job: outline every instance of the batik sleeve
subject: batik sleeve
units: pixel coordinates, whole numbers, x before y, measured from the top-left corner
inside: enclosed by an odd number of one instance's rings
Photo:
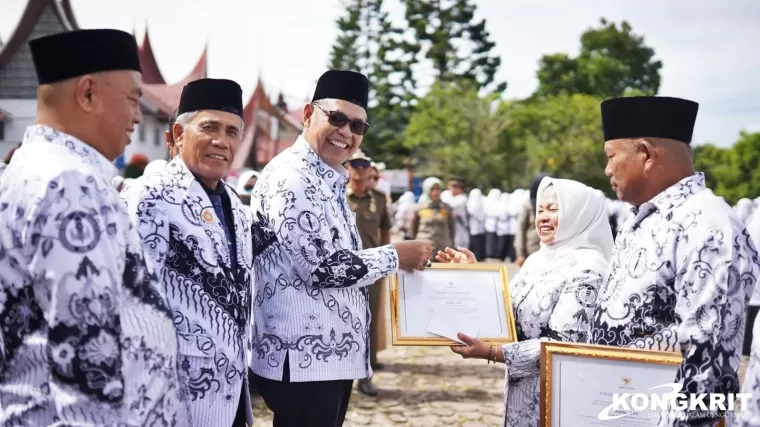
[[[599,272],[592,270],[584,270],[574,277],[568,279],[567,284],[560,290],[549,321],[547,329],[540,338],[502,345],[503,355],[510,378],[516,379],[538,375],[540,371],[539,363],[540,349],[540,341],[545,340],[586,343],[589,326],[589,319],[596,304],[599,286],[603,281],[603,277]],[[535,286],[546,286],[551,285],[540,283]]]
[[[48,183],[45,196],[29,210],[23,236],[24,246],[29,249],[28,271],[40,282],[33,290],[33,297],[43,313],[47,325],[46,338],[50,372],[49,384],[50,397],[54,400],[59,422],[66,425],[115,425],[124,418],[120,414],[124,391],[124,380],[122,372],[120,302],[123,272],[125,265],[125,248],[119,245],[115,237],[124,232],[111,217],[113,206],[107,202],[109,192],[114,191],[90,176],[76,172],[66,172]]]
[[[758,272],[757,263],[757,253],[751,245],[747,232],[728,222],[722,226],[708,229],[695,241],[689,242],[683,254],[678,253],[680,262],[675,279],[674,288],[676,293],[675,318],[678,325],[678,336],[683,360],[678,370],[675,381],[683,386],[681,393],[689,394],[716,393],[725,395],[739,392],[738,370],[740,362],[744,322],[745,306],[754,287]],[[715,425],[721,413],[711,413],[705,410],[683,411],[674,409],[664,415],[669,425],[680,426]]]
[[[279,170],[273,171],[263,184],[261,203],[262,210],[277,238],[290,258],[294,269],[304,282],[319,288],[347,288],[371,285],[380,279],[396,272],[398,268],[398,257],[395,248],[391,245],[361,250],[353,250],[343,247],[340,242],[340,230],[330,227],[327,215],[352,215],[344,194],[336,194],[330,197],[343,197],[337,203],[342,206],[343,212],[332,212],[326,208],[330,202],[319,189],[314,177],[300,169],[284,167]]]
[[[148,197],[151,191],[158,191],[137,180],[132,186],[122,191],[120,195],[122,200],[126,205],[131,222],[136,229],[141,239],[147,267],[151,273],[155,274],[158,278],[162,278],[166,259],[169,249],[169,221],[165,210],[159,205],[160,197]]]

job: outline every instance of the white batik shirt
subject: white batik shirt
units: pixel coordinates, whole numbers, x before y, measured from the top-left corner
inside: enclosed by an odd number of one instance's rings
[[[547,340],[574,342],[584,342],[588,339],[589,319],[596,305],[598,292],[609,267],[608,260],[613,244],[603,196],[596,194],[594,190],[578,182],[547,177],[542,180],[537,193],[539,198],[550,183],[556,188],[559,205],[559,224],[555,240],[551,245],[541,245],[541,249],[529,256],[523,266],[510,284],[510,290],[519,342],[511,343],[502,346],[506,367],[505,390],[506,410],[505,425],[509,427],[539,427],[540,341]]]
[[[210,197],[178,155],[161,170],[145,175],[130,188],[122,191],[122,197],[142,239],[148,265],[157,275],[170,304],[176,329],[179,349],[179,377],[186,394],[192,427],[228,427],[234,421],[241,398],[250,409],[247,351],[250,347],[250,319],[252,283],[251,218],[231,187],[220,182],[220,190],[226,192],[230,202],[230,211],[221,215],[231,214],[235,247],[227,239],[222,220],[216,213]],[[252,413],[247,413],[247,418],[252,422]]]
[[[110,183],[117,170],[109,161],[83,142],[48,127],[36,125],[27,129],[23,144],[0,180],[0,323],[2,327],[0,367],[0,426],[186,426],[186,405],[180,401],[177,368],[177,341],[172,319],[163,294],[146,268],[139,239],[115,190]]]
[[[758,273],[757,251],[751,242],[747,231],[729,207],[705,187],[704,176],[699,173],[682,180],[638,208],[623,226],[616,240],[611,262],[611,272],[600,292],[600,301],[591,323],[591,343],[663,351],[680,351],[684,359],[674,380],[683,386],[683,393],[736,393],[740,390],[737,373],[740,362],[746,304],[754,288]],[[674,412],[661,414],[660,426],[712,425],[716,423],[715,414]]]
[[[347,172],[342,167],[338,170],[332,168],[320,159],[303,138],[299,137],[295,144],[274,158],[263,171],[252,196],[254,220],[253,235],[254,266],[256,287],[253,305],[254,319],[254,337],[251,367],[258,376],[281,381],[286,354],[289,361],[290,380],[294,382],[340,380],[365,378],[373,375],[369,363],[369,327],[370,317],[367,286],[398,271],[398,256],[392,245],[362,250],[354,215],[346,200]]]

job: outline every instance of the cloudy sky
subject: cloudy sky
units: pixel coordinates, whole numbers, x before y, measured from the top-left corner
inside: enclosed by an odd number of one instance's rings
[[[519,98],[530,94],[536,86],[535,72],[540,55],[556,52],[578,53],[580,34],[603,17],[613,21],[628,20],[636,32],[642,35],[664,63],[660,95],[686,97],[701,103],[694,141],[710,141],[723,146],[733,144],[741,129],[760,132],[760,1],[754,0],[548,0],[477,0],[480,15],[485,17],[503,63],[499,77],[508,82],[507,98]],[[238,80],[248,97],[260,77],[272,93],[283,92],[290,103],[299,103],[308,98],[318,77],[325,69],[331,44],[336,36],[335,19],[342,11],[342,0],[72,0],[79,23],[84,28],[109,27],[137,31],[138,39],[148,27],[161,71],[169,81],[180,80],[190,69],[208,43],[210,77]],[[7,40],[28,0],[1,0],[0,37]],[[400,6],[393,6],[393,16],[401,16]],[[396,5],[400,0],[385,0]]]

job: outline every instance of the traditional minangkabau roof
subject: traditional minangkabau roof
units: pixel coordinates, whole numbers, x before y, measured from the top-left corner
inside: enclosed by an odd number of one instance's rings
[[[148,29],[146,28],[145,35],[139,49],[139,56],[143,77],[143,87],[144,99],[158,110],[161,116],[168,118],[179,104],[180,99],[183,87],[189,82],[207,77],[207,43],[204,48],[196,64],[187,76],[177,82],[171,84],[167,84],[159,69],[151,43]]]
[[[272,103],[264,88],[261,78],[259,78],[257,84],[251,97],[244,109],[243,116],[245,128],[241,144],[235,156],[232,167],[234,169],[244,167],[254,147],[257,134],[256,130],[257,126],[256,116],[261,110],[276,118],[300,132],[303,128],[303,121],[298,120],[283,109]]]
[[[18,49],[30,38],[32,32],[39,21],[43,13],[47,7],[52,6],[57,18],[65,29],[69,31],[79,29],[79,26],[75,18],[71,5],[70,0],[28,0],[19,22],[10,37],[0,47],[0,67],[4,66]]]

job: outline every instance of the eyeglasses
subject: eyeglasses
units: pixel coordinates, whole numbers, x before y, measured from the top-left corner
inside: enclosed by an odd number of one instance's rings
[[[353,168],[369,168],[371,164],[369,161],[361,159],[355,159],[357,160],[353,160],[349,161],[350,166]]]
[[[351,132],[356,135],[365,135],[370,126],[366,121],[355,119],[351,119],[344,113],[340,111],[330,111],[326,110],[317,104],[313,104],[326,114],[330,125],[341,128],[348,124]]]

